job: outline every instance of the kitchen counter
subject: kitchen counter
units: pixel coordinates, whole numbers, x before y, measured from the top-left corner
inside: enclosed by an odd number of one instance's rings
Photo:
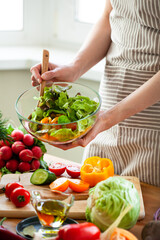
[[[141,233],[142,229],[146,223],[153,219],[153,216],[156,211],[160,206],[160,188],[143,183],[141,183],[141,186],[144,204],[145,210],[145,218],[142,220],[137,222],[137,224],[129,231],[131,232],[140,240],[141,240]],[[3,226],[14,232],[16,231],[16,225],[23,219],[8,219],[4,222]],[[56,159],[61,161],[62,163],[64,160],[56,157]],[[67,163],[71,163],[69,161],[65,160],[66,164]],[[84,221],[81,220],[77,220],[79,223]]]

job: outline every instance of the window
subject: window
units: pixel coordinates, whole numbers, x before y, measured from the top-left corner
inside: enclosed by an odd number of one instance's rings
[[[95,23],[98,19],[103,11],[105,4],[105,0],[76,0],[76,19],[81,22],[91,23]]]
[[[18,31],[23,29],[23,0],[0,0],[0,31]]]
[[[50,28],[56,29],[53,27],[54,23],[53,15],[54,17],[54,10],[55,0],[0,0],[0,43],[1,47],[6,46],[40,46],[46,44],[50,44],[49,40],[52,39],[53,41],[53,29],[51,32]]]
[[[105,0],[37,0],[0,0],[0,46],[42,46],[46,47],[49,46],[54,47],[58,46],[73,49],[78,49],[84,41],[90,30],[101,14],[102,14]]]

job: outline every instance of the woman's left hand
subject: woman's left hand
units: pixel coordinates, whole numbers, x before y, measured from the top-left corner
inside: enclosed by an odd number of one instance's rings
[[[99,133],[105,130],[106,130],[106,126],[105,122],[104,111],[101,111],[99,114],[97,121],[93,128],[83,137],[74,141],[74,142],[66,144],[62,144],[54,145],[53,143],[53,146],[57,147],[63,150],[66,150],[80,146],[83,147],[87,146]],[[107,130],[109,128],[108,126]]]

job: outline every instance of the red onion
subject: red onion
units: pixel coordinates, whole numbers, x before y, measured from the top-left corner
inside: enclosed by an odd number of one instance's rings
[[[160,221],[160,208],[159,208],[154,215],[154,220],[156,221]]]

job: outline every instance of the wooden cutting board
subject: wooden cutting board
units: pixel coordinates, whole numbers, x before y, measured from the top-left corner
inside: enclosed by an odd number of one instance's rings
[[[36,214],[31,204],[29,204],[26,206],[22,208],[17,208],[6,198],[4,194],[0,194],[0,217],[17,218],[25,218],[30,217],[36,215]],[[68,218],[69,217],[75,219],[85,219],[85,211],[87,203],[88,193],[88,191],[81,193],[73,193],[75,197],[75,201],[69,212]],[[1,180],[0,185],[5,185],[9,182],[11,182],[16,181],[21,183],[25,188],[29,190],[42,188],[42,186],[36,186],[31,184],[30,181],[30,177],[32,173],[25,173],[23,174],[8,174],[3,176]],[[140,211],[139,220],[143,219],[145,215],[145,211],[144,206],[142,194],[139,180],[137,177],[127,176],[126,176],[122,178],[124,178],[134,183],[135,186],[139,194],[140,198]],[[71,163],[70,161],[59,158],[46,154],[45,157],[45,161],[49,163],[52,162],[62,162],[67,164]],[[66,172],[63,176],[65,176],[69,177]],[[43,186],[43,188],[50,188],[47,186]],[[70,190],[68,189],[68,191],[72,191]]]

